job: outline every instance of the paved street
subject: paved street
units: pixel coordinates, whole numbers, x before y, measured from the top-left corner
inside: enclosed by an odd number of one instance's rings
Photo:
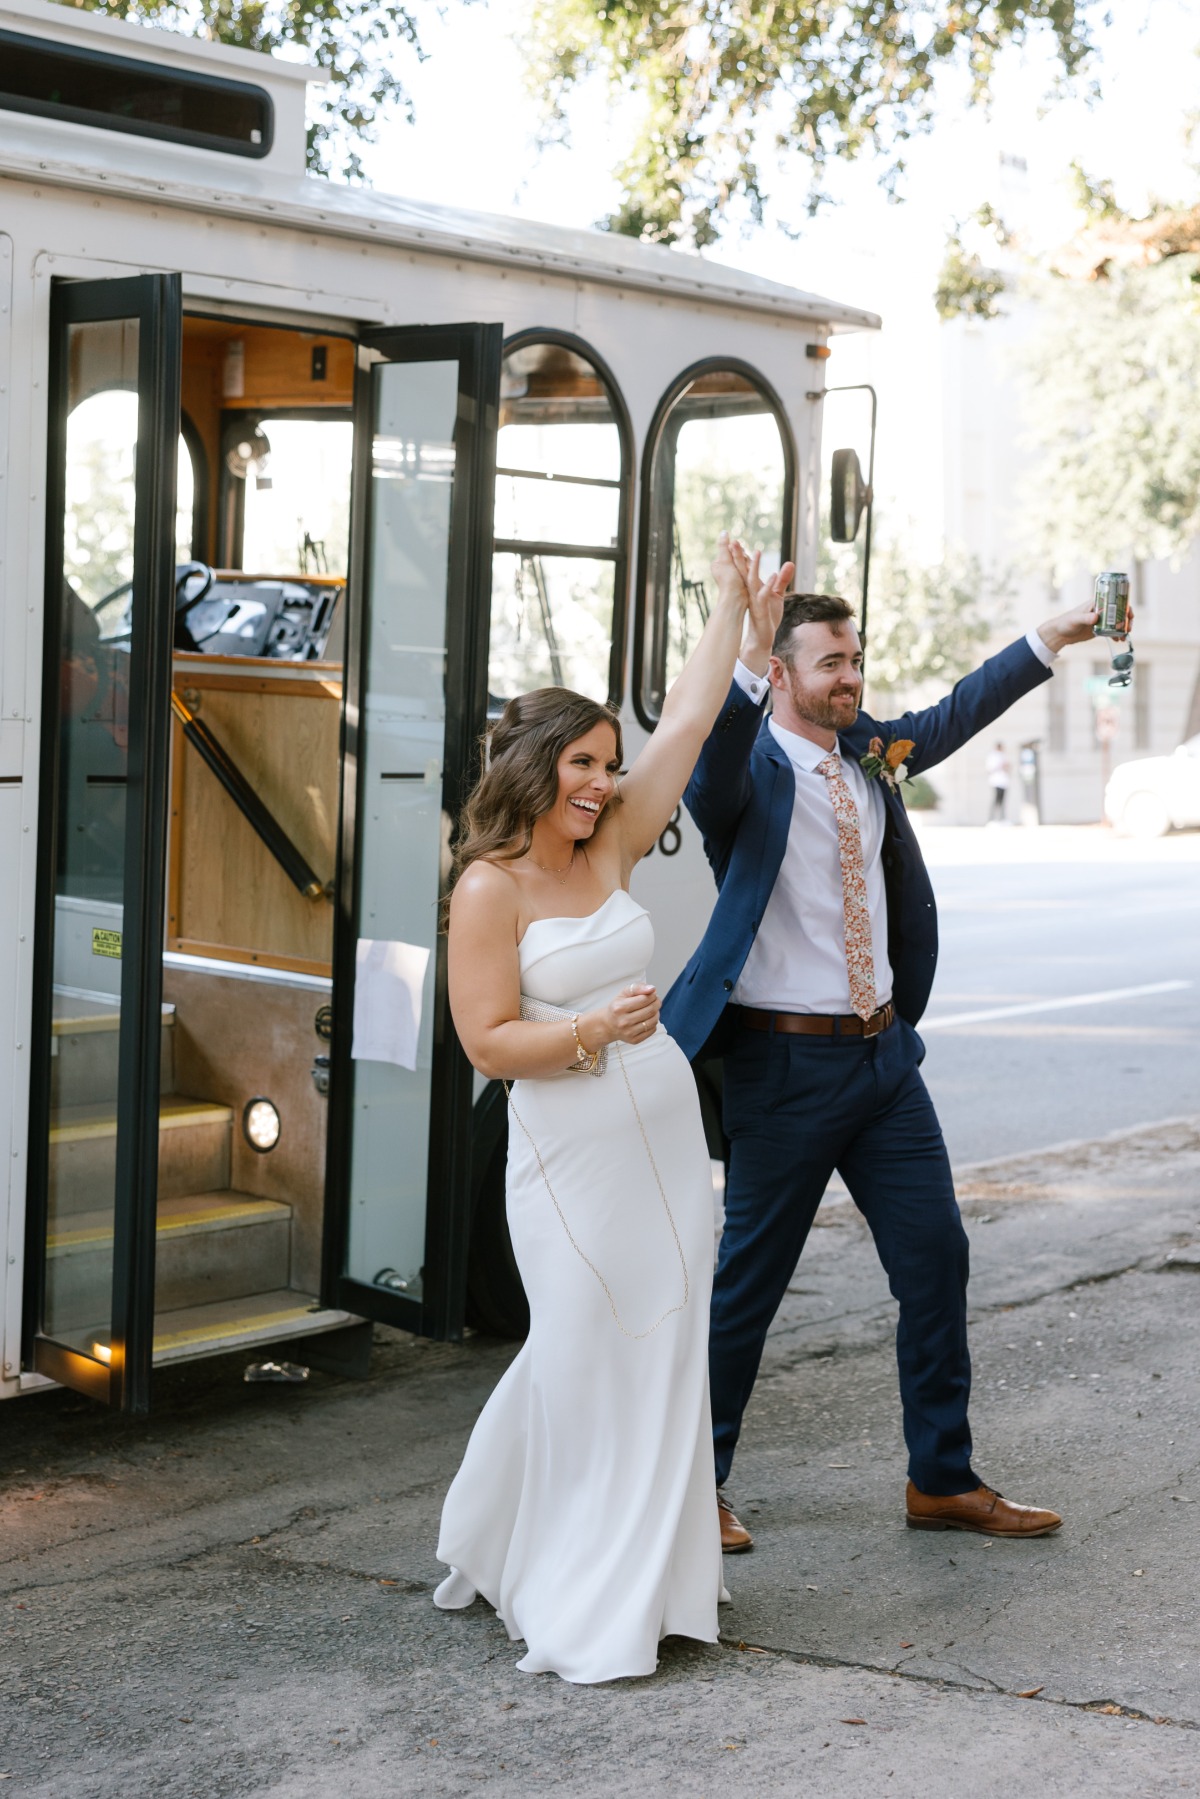
[[[936,1099],[953,1160],[972,1161],[1185,1114],[1195,1109],[1200,1065],[1200,831],[1137,844],[1100,828],[931,828],[921,831],[938,898],[941,945],[935,990],[922,1031],[929,1049],[924,1071]],[[1127,997],[1096,1001],[1095,996],[1115,992]],[[1028,1012],[995,1016],[1017,1006]],[[942,1022],[968,1015],[970,1023]]]
[[[0,1413],[0,1775],[4,1791],[40,1799],[375,1799],[556,1790],[582,1798],[802,1794],[817,1799],[1008,1799],[1015,1793],[1129,1799],[1200,1793],[1200,1432],[1194,1331],[1200,1271],[1200,1134],[1188,990],[1013,1018],[930,1030],[927,1069],[948,1121],[971,1238],[977,1465],[1013,1498],[1059,1506],[1068,1521],[1059,1537],[1023,1544],[906,1531],[890,1299],[857,1212],[836,1196],[825,1206],[773,1333],[732,1480],[739,1508],[758,1538],[753,1554],[729,1560],[720,1647],[667,1644],[654,1679],[586,1690],[514,1671],[518,1653],[483,1605],[449,1616],[431,1608],[437,1512],[471,1423],[514,1349],[478,1339],[443,1347],[381,1331],[370,1380],[355,1385],[314,1374],[307,1388],[245,1387],[239,1358],[169,1372],[152,1420],[119,1420],[64,1392],[11,1403]],[[1145,855],[1084,832],[1054,851],[1056,833],[948,833],[927,839],[945,912],[944,961],[931,1018],[1195,977],[1196,838],[1170,840]],[[1110,1047],[1146,1074],[1132,1118],[1096,1077]],[[1096,914],[1138,930],[1144,904],[1151,923],[1118,959],[1094,950],[1087,927]]]

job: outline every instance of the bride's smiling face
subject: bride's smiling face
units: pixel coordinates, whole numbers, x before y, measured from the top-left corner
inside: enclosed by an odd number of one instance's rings
[[[553,823],[568,837],[581,841],[591,836],[601,815],[616,791],[616,781],[619,770],[615,733],[610,725],[599,722],[591,731],[566,746],[558,761],[558,796],[551,815]]]

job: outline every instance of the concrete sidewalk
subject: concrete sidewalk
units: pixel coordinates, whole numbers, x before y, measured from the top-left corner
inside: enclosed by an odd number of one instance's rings
[[[959,1172],[972,1243],[977,1466],[1012,1498],[1055,1505],[1068,1519],[1060,1536],[1022,1545],[903,1528],[903,1463],[891,1338],[895,1315],[864,1228],[849,1203],[827,1202],[773,1335],[731,1484],[757,1548],[725,1563],[732,1595],[719,1648],[668,1643],[654,1679],[585,1690],[515,1672],[518,1654],[485,1606],[444,1616],[430,1605],[438,1508],[471,1424],[513,1348],[481,1340],[441,1347],[382,1331],[370,1381],[355,1385],[314,1374],[306,1389],[243,1386],[240,1359],[174,1371],[162,1378],[154,1419],[121,1421],[64,1392],[8,1404],[0,1414],[0,1791],[49,1799],[444,1796],[487,1790],[505,1799],[552,1787],[574,1795],[922,1796],[1200,1794],[1200,1460],[1195,1335],[1200,1268],[1200,1119]]]

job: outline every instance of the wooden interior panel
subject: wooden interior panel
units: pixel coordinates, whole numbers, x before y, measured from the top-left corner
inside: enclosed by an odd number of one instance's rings
[[[210,564],[216,560],[222,399],[220,381],[222,346],[218,340],[196,337],[189,328],[201,322],[185,318],[181,395],[181,409],[194,427],[203,445],[204,467],[195,469],[196,479],[205,483],[207,494],[206,519],[206,542],[193,545],[194,555]]]
[[[185,379],[188,367],[216,372],[216,396],[223,408],[347,408],[352,405],[356,347],[350,339],[319,332],[308,332],[273,326],[257,326],[234,321],[185,317],[183,324]],[[323,361],[324,373],[313,367]],[[324,354],[314,359],[314,348]]]
[[[301,895],[174,722],[167,939],[170,949],[328,975],[332,952],[333,905],[326,899],[308,900]],[[178,677],[180,693],[225,748],[323,882],[334,878],[338,808],[338,741],[341,687],[327,669],[311,664],[289,664],[284,678],[264,676],[261,664],[219,667],[199,675],[192,666]]]
[[[193,547],[196,555],[212,564],[217,556],[222,426],[226,411],[349,408],[353,402],[355,347],[349,339],[279,327],[246,325],[237,321],[184,316],[181,405],[203,443],[206,468],[196,474],[207,483],[207,542]],[[324,352],[324,377],[314,378],[314,348]]]

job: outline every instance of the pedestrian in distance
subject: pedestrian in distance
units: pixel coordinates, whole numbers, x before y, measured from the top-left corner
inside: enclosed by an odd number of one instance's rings
[[[481,1413],[445,1502],[437,1555],[452,1570],[434,1595],[438,1607],[457,1610],[483,1595],[527,1650],[518,1667],[585,1683],[653,1673],[663,1635],[717,1641],[722,1550],[712,1473],[707,1348],[713,1217],[711,1163],[689,1061],[659,1025],[660,998],[644,976],[654,945],[650,917],[628,894],[629,875],[669,822],[729,687],[749,605],[757,609],[753,639],[766,638],[793,571],[789,563],[772,580],[746,582],[723,536],[713,566],[718,594],[699,644],[666,697],[658,727],[621,782],[621,725],[607,707],[554,687],[509,702],[491,734],[487,770],[464,810],[449,915],[449,996],[458,1036],[479,1073],[511,1084],[506,1203],[512,1244],[530,1305],[530,1335]]]
[[[1007,796],[1011,777],[1010,763],[1003,742],[998,741],[988,753],[986,761],[986,771],[991,793],[991,803],[988,823],[1003,823],[1006,817]]]
[[[935,706],[882,723],[861,712],[863,650],[849,604],[830,596],[795,595],[763,605],[743,550],[733,554],[751,587],[745,642],[729,692],[684,795],[720,891],[704,938],[664,1002],[663,1023],[691,1059],[724,1055],[724,1124],[730,1143],[724,1227],[712,1297],[710,1357],[716,1484],[726,1482],[767,1333],[796,1266],[829,1178],[837,1169],[869,1226],[898,1307],[897,1358],[908,1466],[906,1521],[916,1528],[980,1530],[995,1536],[1042,1536],[1062,1524],[1055,1511],[1009,1503],[973,1471],[968,1409],[971,1376],[966,1323],[968,1250],[940,1125],[918,1069],[925,1051],[916,1031],[936,974],[937,932],[933,891],[902,798],[903,776],[933,768],[1043,681],[1066,645],[1090,641],[1096,614],[1086,605],[1056,618],[987,660]],[[752,1540],[720,1493],[724,1550],[748,1550]]]

